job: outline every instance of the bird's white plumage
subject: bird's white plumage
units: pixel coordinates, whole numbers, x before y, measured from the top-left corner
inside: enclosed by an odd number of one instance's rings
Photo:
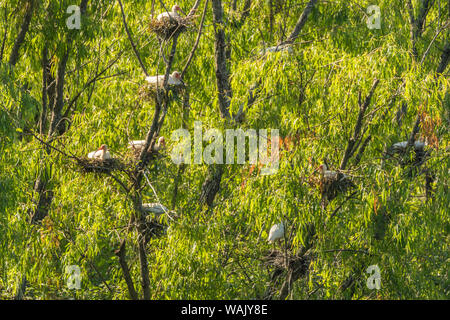
[[[108,152],[106,144],[103,148],[103,144],[98,150],[91,152],[88,154],[88,158],[95,159],[100,159],[102,160],[111,159],[111,155],[109,151]]]
[[[177,11],[181,8],[178,7],[180,6],[174,5],[171,12],[167,12],[167,11],[162,13],[157,16],[157,20],[160,21],[161,21],[164,19],[168,19],[172,18],[175,19],[179,19],[180,17],[180,16]]]
[[[142,150],[142,149],[145,145],[146,140],[132,140],[134,141],[130,141],[129,144],[128,148],[130,148],[140,151],[138,150]],[[165,146],[165,138],[161,136],[158,140],[157,144],[155,144],[154,149],[154,151],[158,151],[164,148]]]
[[[129,144],[128,148],[132,148],[138,150],[139,150],[143,148],[145,144],[145,140],[132,140],[134,141],[130,141]]]
[[[153,85],[163,85],[165,77],[164,75],[160,75],[156,76],[147,76],[145,79],[147,82]],[[171,85],[177,86],[178,85],[182,85],[183,83],[179,77],[181,77],[180,76],[179,72],[175,71],[170,75],[169,74],[168,84]]]
[[[169,211],[165,206],[159,203],[143,203],[142,206],[143,210],[148,213],[152,213],[156,215],[160,215],[164,213]]]
[[[403,142],[394,143],[392,147],[396,149],[405,149],[407,145],[408,141],[401,141]],[[417,149],[423,149],[425,147],[425,143],[421,141],[415,141],[414,144],[414,148]]]
[[[268,243],[273,242],[284,237],[284,225],[283,223],[279,223],[272,226],[269,232]]]
[[[324,179],[336,179],[337,177],[337,173],[336,171],[328,170],[326,164],[322,164],[321,167],[321,169]]]

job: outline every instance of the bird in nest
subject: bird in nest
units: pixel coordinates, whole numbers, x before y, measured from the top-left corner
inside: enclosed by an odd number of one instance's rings
[[[329,202],[336,198],[338,194],[347,192],[349,190],[357,186],[351,181],[349,176],[341,172],[337,171],[328,170],[327,165],[322,163],[319,167],[320,175],[320,190],[322,197],[321,204],[324,209]]]
[[[179,5],[175,4],[170,12],[164,12],[158,15],[157,18],[158,21],[163,21],[166,19],[173,19],[177,20],[181,17],[178,12],[183,12],[181,13],[185,14]]]
[[[103,161],[104,160],[110,159],[112,158],[110,153],[106,144],[102,144],[96,151],[91,152],[88,154],[88,158],[93,159],[99,159]]]

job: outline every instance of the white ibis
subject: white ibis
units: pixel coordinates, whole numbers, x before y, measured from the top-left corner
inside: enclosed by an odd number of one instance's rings
[[[167,12],[167,11],[162,13],[157,16],[157,20],[159,21],[163,21],[165,19],[178,19],[182,17],[178,14],[178,11],[184,13],[179,5],[174,5],[171,12]]]
[[[396,151],[405,151],[408,141],[403,141],[394,144],[391,146],[391,150],[395,152]],[[414,144],[414,149],[417,150],[423,150],[426,144],[424,143],[426,142],[419,141],[415,141]]]
[[[130,141],[129,144],[128,148],[131,148],[137,151],[141,151],[144,146],[146,141],[144,140],[132,140],[134,141]],[[156,153],[157,152],[165,148],[166,146],[165,139],[162,135],[158,140],[153,149]]]
[[[94,159],[98,159],[102,160],[111,159],[111,156],[107,146],[108,145],[102,144],[98,150],[91,152],[88,154],[88,158]]]
[[[285,232],[283,223],[279,223],[272,226],[269,232],[268,242],[270,243],[274,243],[275,241],[280,239],[284,237],[284,232]]]
[[[159,203],[143,203],[142,206],[143,211],[147,213],[152,213],[158,216],[165,213],[170,211],[163,205]]]
[[[414,141],[413,145],[415,154],[415,159],[402,159],[401,163],[405,164],[409,164],[413,163],[420,164],[424,162],[430,154],[430,150],[425,150],[426,143],[422,141]],[[387,155],[393,156],[395,154],[404,155],[407,150],[406,149],[408,141],[403,141],[394,144],[390,147],[389,147],[387,151]]]
[[[181,73],[177,71],[175,71],[170,75],[169,76],[168,83],[169,85],[178,86],[183,85],[183,81],[181,79]],[[159,75],[157,76],[148,76],[146,77],[146,81],[151,84],[156,86],[163,85],[165,79],[165,75]]]

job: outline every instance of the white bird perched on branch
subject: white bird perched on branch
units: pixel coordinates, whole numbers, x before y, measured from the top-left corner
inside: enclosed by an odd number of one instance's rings
[[[164,19],[179,19],[180,17],[180,15],[178,13],[178,11],[182,12],[184,14],[183,10],[180,9],[182,8],[178,5],[174,5],[171,12],[164,12],[158,15],[157,18],[158,21],[162,21]]]
[[[177,71],[174,71],[169,77],[168,81],[168,85],[179,86],[184,84],[182,80],[181,79],[181,73]],[[165,79],[165,75],[159,75],[157,76],[148,76],[146,77],[146,81],[151,84],[156,86],[163,85]]]
[[[129,144],[128,148],[131,148],[137,151],[141,151],[142,149],[145,145],[146,140],[132,140],[134,141],[130,141]],[[157,152],[165,148],[166,146],[165,139],[162,135],[158,140],[153,149],[153,151]]]
[[[88,158],[95,159],[100,159],[102,160],[111,159],[111,156],[107,146],[108,145],[102,144],[98,150],[91,152],[88,154]]]
[[[285,233],[284,227],[284,223],[280,223],[272,226],[269,233],[268,242],[271,243],[275,242],[275,241],[280,239],[284,237],[284,231]]]

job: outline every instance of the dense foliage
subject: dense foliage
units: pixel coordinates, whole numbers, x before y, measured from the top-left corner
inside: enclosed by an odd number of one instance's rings
[[[128,141],[145,139],[155,115],[155,101],[139,95],[146,78],[126,32],[118,0],[87,1],[79,30],[66,28],[67,8],[77,0],[0,0],[1,41],[0,90],[0,299],[13,299],[24,286],[24,299],[127,299],[131,297],[117,253],[123,239],[127,245],[125,258],[139,298],[143,295],[139,228],[127,228],[136,213],[134,194],[139,194],[144,202],[160,202],[172,211],[156,221],[165,228],[149,237],[145,245],[151,299],[447,299],[449,295],[449,149],[450,101],[448,69],[436,73],[449,39],[450,2],[442,0],[431,1],[421,33],[412,41],[410,13],[419,18],[425,1],[412,1],[412,11],[405,1],[376,0],[381,12],[381,29],[368,29],[366,8],[374,1],[318,1],[289,50],[264,53],[260,51],[287,39],[309,1],[283,0],[223,1],[223,24],[213,22],[212,0],[207,3],[205,19],[198,46],[182,79],[188,86],[189,109],[185,104],[186,95],[169,92],[170,104],[159,134],[166,137],[167,149],[149,161],[140,191],[127,192],[118,181],[133,189],[126,171],[112,174],[86,172],[73,157],[82,158],[105,143],[114,155],[130,165]],[[198,201],[209,172],[208,164],[175,165],[170,156],[172,131],[184,126],[193,134],[195,121],[201,121],[204,128],[279,129],[281,139],[279,171],[272,175],[261,175],[259,166],[234,164],[220,166],[224,172],[212,208]],[[164,11],[161,1],[123,0],[123,7],[129,31],[148,74],[164,74],[173,42],[161,40],[148,28],[153,14]],[[355,129],[361,105],[374,89],[362,122],[360,146],[368,136],[367,145],[350,159],[344,171],[357,187],[321,206],[319,165],[326,161],[332,170],[338,169]],[[215,33],[224,29],[232,93],[230,111],[234,116],[243,103],[245,115],[240,123],[219,113],[215,57]],[[386,150],[396,142],[409,140],[418,118],[420,123],[415,139],[427,142],[428,159],[422,164],[386,156]],[[170,72],[183,69],[195,44],[205,2],[201,0],[192,25],[179,35]],[[43,70],[56,82],[63,59],[67,59],[63,96],[43,94]],[[9,59],[30,5],[34,5],[29,26],[14,65]],[[50,98],[62,99],[61,126],[51,133]],[[284,221],[287,239],[270,245],[267,240],[271,225]],[[381,289],[368,289],[366,268],[377,264],[381,274]],[[81,289],[69,289],[66,266],[77,265],[81,271]],[[49,204],[45,216],[35,222],[31,219],[40,198]],[[249,88],[259,82],[254,102],[248,105]],[[178,4],[187,14],[195,1],[179,0]],[[45,179],[45,188],[37,189],[37,181]],[[432,175],[431,190],[425,180]],[[48,62],[43,69],[44,49]],[[168,9],[174,4],[163,2]]]

